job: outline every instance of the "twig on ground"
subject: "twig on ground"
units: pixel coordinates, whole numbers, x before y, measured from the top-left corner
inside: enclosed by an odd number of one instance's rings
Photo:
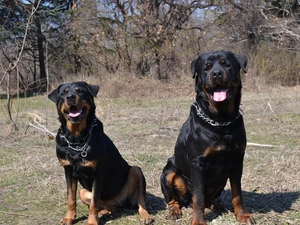
[[[160,130],[164,130],[162,129],[167,130],[171,130],[172,132],[175,131],[180,131],[178,129],[169,127],[160,126],[159,129]]]
[[[267,144],[261,144],[249,142],[248,141],[247,146],[251,146],[266,147],[282,147],[282,146]]]
[[[33,123],[29,123],[26,129],[25,133],[26,133],[30,126],[35,128],[48,134],[50,138],[55,138],[56,134],[50,131],[44,126],[40,124],[40,123],[35,120],[33,120]]]
[[[275,118],[278,120],[278,118],[270,103],[271,102],[268,102],[268,106]]]

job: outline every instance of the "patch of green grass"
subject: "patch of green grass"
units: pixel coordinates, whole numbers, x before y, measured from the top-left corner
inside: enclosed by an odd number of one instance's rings
[[[300,114],[298,113],[283,113],[285,114],[281,114],[278,116],[280,120],[284,121],[285,122],[295,123],[299,122],[300,118]]]

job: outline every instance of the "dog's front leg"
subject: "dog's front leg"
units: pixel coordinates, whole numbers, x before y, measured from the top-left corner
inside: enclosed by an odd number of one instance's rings
[[[63,225],[72,225],[76,217],[76,198],[77,186],[78,180],[73,177],[73,167],[69,165],[65,165],[67,166],[64,166],[65,175],[67,188],[67,197],[68,207],[66,216],[61,220],[60,224]]]
[[[234,166],[230,172],[230,178],[229,176],[232,194],[232,201],[234,208],[234,212],[238,220],[241,224],[247,224],[251,225],[256,223],[254,219],[247,211],[244,207],[243,202],[242,195],[241,182],[243,166],[243,162],[240,163]]]
[[[204,193],[205,181],[203,171],[198,163],[196,164],[193,163],[192,166],[191,171],[192,189],[193,197],[192,195],[193,207],[193,214],[192,218],[191,225],[206,225],[205,217],[204,213],[205,205],[205,200]]]
[[[102,188],[104,173],[105,172],[101,169],[99,169],[95,177],[92,189],[92,195],[91,202],[89,206],[89,213],[88,220],[86,225],[97,225],[98,223],[98,213],[100,210],[101,200]]]

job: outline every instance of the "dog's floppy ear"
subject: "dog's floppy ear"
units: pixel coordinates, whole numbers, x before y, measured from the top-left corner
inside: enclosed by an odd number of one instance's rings
[[[59,87],[53,90],[48,96],[49,99],[56,103],[57,103],[59,95],[59,90],[62,85],[59,85]]]
[[[201,66],[201,64],[205,62],[206,59],[209,54],[207,53],[203,53],[201,54],[200,54],[196,60],[192,61],[191,65],[191,69],[193,77],[193,78],[197,77],[195,76],[200,74],[198,74],[199,66]]]
[[[240,66],[245,73],[248,71],[246,71],[247,61],[248,61],[246,56],[241,54],[236,54],[235,52],[234,57],[238,62]]]
[[[100,87],[98,85],[94,85],[88,84],[85,82],[84,82],[90,93],[93,97],[97,97],[96,96],[99,91]]]
[[[199,58],[197,58],[197,59],[192,61],[191,66],[192,77],[195,78],[197,73],[197,69],[199,62]]]

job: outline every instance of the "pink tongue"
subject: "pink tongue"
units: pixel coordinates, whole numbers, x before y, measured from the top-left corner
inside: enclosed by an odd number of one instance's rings
[[[221,90],[216,90],[213,94],[213,100],[217,102],[220,102],[225,100],[226,98],[226,90],[220,89]]]
[[[81,112],[83,111],[81,110],[72,110],[69,114],[70,117],[76,117],[80,116]]]

